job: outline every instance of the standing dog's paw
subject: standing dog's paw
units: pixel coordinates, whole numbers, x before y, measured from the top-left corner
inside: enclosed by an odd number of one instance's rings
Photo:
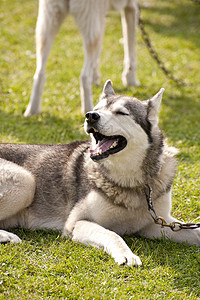
[[[131,252],[129,253],[124,253],[121,255],[115,257],[115,262],[116,262],[120,265],[128,265],[129,267],[134,266],[141,266],[142,264],[141,260],[140,259],[137,255],[135,255]]]
[[[134,70],[125,70],[122,75],[122,81],[124,86],[140,86],[140,82],[137,78]]]
[[[21,241],[21,239],[16,235],[12,233],[2,230],[0,230],[0,243],[9,243],[7,242],[14,243],[20,243]]]

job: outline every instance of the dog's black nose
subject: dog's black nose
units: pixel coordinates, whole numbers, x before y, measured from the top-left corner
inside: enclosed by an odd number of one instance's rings
[[[86,116],[86,121],[91,124],[91,123],[95,123],[100,117],[100,115],[96,112],[88,112],[87,114],[86,112],[85,118]]]

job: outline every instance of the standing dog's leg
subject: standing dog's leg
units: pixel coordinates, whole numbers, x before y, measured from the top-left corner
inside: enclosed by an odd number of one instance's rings
[[[23,116],[30,116],[39,114],[41,111],[41,100],[43,89],[45,82],[45,72],[46,64],[53,42],[58,31],[68,11],[67,5],[67,1],[60,0],[56,1],[50,0],[40,0],[39,5],[39,9],[37,22],[36,29],[36,48],[37,64],[36,71],[34,77],[33,86],[30,100],[27,108]]]
[[[92,83],[96,85],[99,85],[100,84],[101,74],[99,68],[99,57],[96,61],[96,63],[93,69],[93,79]],[[99,50],[99,56],[101,51],[101,46]]]
[[[92,41],[87,42],[87,38],[83,36],[84,41],[83,42],[84,46],[85,58],[84,65],[81,73],[80,80],[81,97],[82,105],[82,109],[81,107],[82,114],[84,114],[89,111],[93,109],[92,90],[92,83],[98,83],[100,76],[98,69],[98,61],[101,50],[102,40],[102,39],[104,31],[103,29],[100,35],[98,36]]]
[[[122,76],[122,80],[124,85],[138,86],[140,83],[137,78],[136,73],[136,37],[138,18],[138,6],[137,1],[134,1],[131,6],[125,7],[121,14],[124,42],[124,68]]]
[[[19,212],[30,205],[33,199],[35,190],[35,182],[34,178],[31,173],[30,173],[23,168],[19,166],[14,163],[6,161],[7,160],[0,159],[0,224],[5,227],[6,223],[8,228],[10,225],[9,218],[13,217]],[[20,242],[20,239],[15,235],[9,232],[0,229],[0,243],[11,242]]]
[[[100,76],[99,72],[98,67],[99,56],[101,51],[102,41],[104,32],[105,16],[108,4],[108,1],[78,1],[78,6],[76,1],[70,1],[70,11],[74,17],[76,21],[78,27],[82,35],[83,39],[84,54],[85,56],[84,65],[81,73],[80,80],[81,97],[82,105],[82,113],[84,114],[88,111],[92,110],[93,106],[92,95],[92,83],[98,83]]]

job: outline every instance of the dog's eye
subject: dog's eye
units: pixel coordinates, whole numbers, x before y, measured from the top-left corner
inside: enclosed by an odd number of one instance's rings
[[[129,114],[122,111],[116,111],[116,114],[121,115],[129,115]]]

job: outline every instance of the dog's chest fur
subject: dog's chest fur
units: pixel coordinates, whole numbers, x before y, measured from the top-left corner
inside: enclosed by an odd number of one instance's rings
[[[154,201],[162,195],[170,190],[175,175],[176,169],[176,161],[174,157],[173,148],[165,147],[162,156],[160,159],[160,168],[158,173],[151,178],[146,181],[145,176],[143,180],[140,184],[133,187],[121,186],[112,180],[112,174],[109,173],[109,171],[91,162],[87,164],[86,169],[87,167],[88,177],[92,184],[94,190],[101,194],[103,198],[112,203],[126,208],[129,210],[133,210],[144,206],[146,203],[145,189],[147,184],[151,185],[153,192],[153,199]]]

